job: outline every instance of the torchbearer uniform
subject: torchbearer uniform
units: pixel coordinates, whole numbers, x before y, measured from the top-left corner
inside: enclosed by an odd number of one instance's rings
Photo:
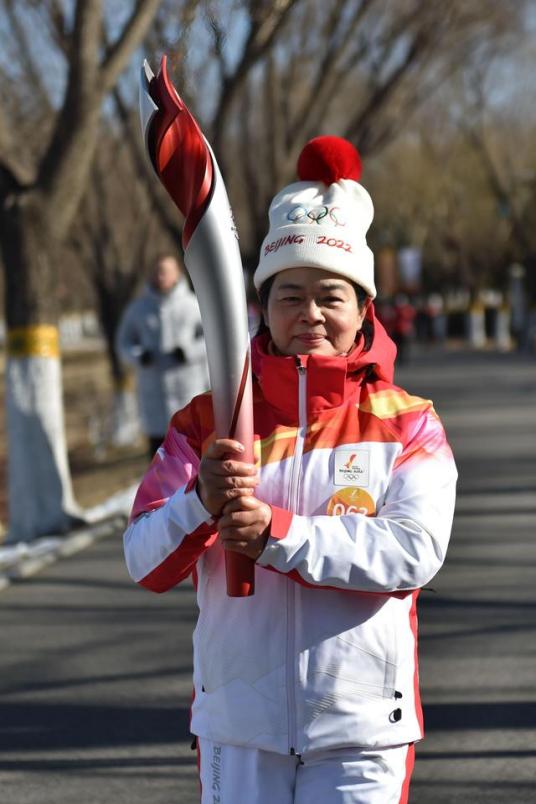
[[[124,541],[127,567],[134,581],[151,590],[163,593],[192,574],[200,613],[194,633],[194,696],[191,727],[198,739],[203,802],[302,804],[361,802],[377,804],[406,801],[413,758],[413,743],[424,736],[418,685],[416,604],[420,589],[432,579],[443,563],[452,524],[456,471],[445,433],[430,401],[411,395],[393,384],[394,347],[370,306],[368,314],[368,343],[360,332],[349,355],[276,355],[267,332],[253,341],[255,452],[261,481],[254,494],[272,507],[269,541],[257,561],[255,596],[237,599],[226,596],[224,553],[217,536],[216,524],[196,493],[196,475],[202,453],[214,436],[210,394],[199,396],[174,416],[163,445],[140,486]],[[273,266],[277,252],[285,248],[290,264],[307,265],[303,247],[298,262],[293,262],[291,239],[268,253]],[[373,277],[369,271],[359,283],[374,295]],[[269,232],[268,244],[294,235]],[[350,231],[340,239],[356,247]],[[322,255],[330,255],[332,248],[321,242]],[[339,264],[343,276],[347,264],[341,257]]]

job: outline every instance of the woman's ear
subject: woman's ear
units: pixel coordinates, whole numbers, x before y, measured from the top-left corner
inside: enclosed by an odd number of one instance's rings
[[[361,322],[361,329],[363,324],[367,318],[372,301],[371,297],[367,297],[362,306],[360,310]]]

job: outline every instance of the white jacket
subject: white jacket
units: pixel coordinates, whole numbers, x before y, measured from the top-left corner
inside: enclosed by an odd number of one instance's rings
[[[199,397],[174,417],[164,444],[141,485],[124,541],[127,565],[134,580],[153,591],[164,591],[193,573],[200,613],[194,636],[194,687],[192,732],[212,740],[284,753],[350,746],[381,747],[413,742],[422,736],[422,714],[418,691],[416,603],[419,589],[430,581],[444,561],[452,523],[456,470],[444,433],[430,402],[411,396],[392,384],[392,350],[382,328],[376,323],[375,344],[369,352],[334,358],[308,356],[299,369],[294,358],[268,355],[262,337],[254,343],[254,369],[259,380],[254,389],[256,443],[261,479],[256,495],[273,506],[270,540],[257,562],[255,596],[244,599],[227,598],[223,551],[217,539],[216,526],[194,491],[199,455],[213,435],[210,395]]]

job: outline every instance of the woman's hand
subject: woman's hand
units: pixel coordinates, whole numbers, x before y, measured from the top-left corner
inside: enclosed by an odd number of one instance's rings
[[[200,463],[197,486],[199,496],[205,508],[214,516],[219,516],[226,504],[238,497],[246,497],[253,494],[259,480],[256,466],[239,460],[245,448],[238,441],[231,439],[217,439],[209,446]]]
[[[258,558],[264,550],[268,538],[272,515],[270,506],[253,496],[241,496],[225,505],[222,515],[218,523],[218,529],[221,541],[224,549],[243,554],[254,560]]]

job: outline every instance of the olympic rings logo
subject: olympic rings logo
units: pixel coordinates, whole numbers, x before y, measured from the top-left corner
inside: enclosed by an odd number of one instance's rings
[[[346,226],[346,221],[340,207],[328,207],[325,205],[321,205],[314,207],[308,207],[299,205],[292,208],[287,214],[286,219],[294,223],[320,224],[327,216],[330,220],[324,222],[333,224],[337,227],[341,227]]]

